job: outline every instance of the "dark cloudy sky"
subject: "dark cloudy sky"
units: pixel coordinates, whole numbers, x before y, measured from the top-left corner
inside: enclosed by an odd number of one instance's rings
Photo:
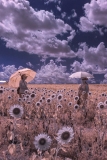
[[[30,68],[36,71],[37,75],[33,82],[38,83],[78,83],[78,80],[74,79],[69,79],[69,75],[75,72],[80,71],[86,71],[91,73],[94,75],[95,79],[89,81],[89,83],[107,83],[107,0],[28,0],[30,1],[22,0],[0,0],[0,80],[8,80],[11,74],[17,70],[23,68]]]

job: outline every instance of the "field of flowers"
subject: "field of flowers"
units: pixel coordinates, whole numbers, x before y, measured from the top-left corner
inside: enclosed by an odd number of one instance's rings
[[[29,90],[25,92],[22,99],[17,95],[16,88],[10,88],[5,85],[0,85],[0,160],[58,160],[107,160],[107,102],[107,85],[89,85],[90,90],[87,101],[85,106],[81,105],[77,105],[78,95],[78,85],[44,85],[46,84],[38,85],[34,85],[28,84]]]

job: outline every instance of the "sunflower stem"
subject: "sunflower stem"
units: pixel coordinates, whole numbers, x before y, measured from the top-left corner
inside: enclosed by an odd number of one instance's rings
[[[16,118],[14,118],[13,124],[14,128],[13,133],[14,134],[13,139],[13,144],[14,142],[15,135],[16,123]]]
[[[40,152],[40,160],[42,160],[42,152]]]
[[[61,147],[57,145],[56,151],[55,160],[56,160],[58,151],[59,151],[60,148]]]

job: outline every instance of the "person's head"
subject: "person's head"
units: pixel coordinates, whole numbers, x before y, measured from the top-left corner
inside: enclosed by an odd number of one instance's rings
[[[24,80],[27,78],[26,74],[22,74],[24,75],[21,75],[21,79]]]
[[[82,77],[82,83],[88,83],[86,81],[89,79],[86,77]]]

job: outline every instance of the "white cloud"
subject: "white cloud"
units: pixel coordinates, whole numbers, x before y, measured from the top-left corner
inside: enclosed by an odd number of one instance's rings
[[[62,60],[59,56],[55,61],[56,63],[63,62],[66,60]]]
[[[107,71],[106,74],[105,73],[103,81],[101,81],[101,84],[107,84]]]
[[[21,66],[19,66],[18,69],[14,66],[16,65],[8,65],[6,66],[2,65],[2,72],[0,72],[0,79],[3,80],[9,80],[10,76],[15,72],[18,70],[24,68]]]
[[[45,0],[45,4],[53,3],[57,3],[60,4],[61,2],[61,0]]]
[[[32,82],[37,83],[74,83],[78,82],[74,79],[69,79],[69,76],[70,74],[66,72],[66,66],[59,65],[59,67],[53,60],[49,60],[51,61],[46,65],[42,66],[40,70],[37,71],[37,75],[36,78],[31,82],[34,83]]]
[[[93,74],[103,74],[107,73],[107,72],[106,68],[105,70],[101,70],[97,69],[99,70],[93,70]]]
[[[61,7],[60,7],[57,5],[56,7],[58,11],[61,11]]]
[[[72,13],[72,18],[73,18],[77,17],[77,13],[76,13],[75,9],[72,9],[73,15]]]
[[[106,66],[107,68],[107,48],[105,48],[105,46],[103,42],[102,42],[95,48],[96,47],[91,47],[89,49],[85,42],[83,45],[83,50],[80,50],[80,52],[77,52],[79,58],[80,56],[83,60],[82,65],[85,67],[83,68],[88,68],[89,66],[90,70],[94,69],[95,71],[96,65],[98,65],[98,69],[100,70],[104,70],[105,68]],[[81,53],[82,55],[82,56],[80,55]]]
[[[106,27],[107,27],[107,1],[105,0],[91,0],[90,4],[88,3],[87,3],[84,5],[86,17],[94,24],[98,25],[102,25]]]
[[[65,18],[67,14],[68,13],[64,12],[62,14],[61,12],[61,17],[64,18]]]
[[[31,62],[27,62],[26,65],[32,68],[33,68],[33,64],[32,66]]]
[[[70,32],[70,36],[68,37],[67,38],[68,41],[72,41],[76,34],[75,30],[74,30]]]
[[[91,2],[90,3],[86,3],[84,6],[85,13],[85,17],[81,17],[80,20],[80,24],[79,28],[84,32],[90,31],[94,31],[94,26],[95,28],[95,29],[99,31],[100,35],[103,35],[104,34],[101,29],[97,29],[97,26],[102,26],[107,27],[107,1],[105,0],[91,0]]]
[[[94,27],[93,23],[90,21],[85,17],[81,17],[80,20],[80,25],[78,25],[79,29],[84,32],[89,32],[87,31],[93,32],[95,30]]]
[[[62,41],[56,38],[57,33],[58,34],[63,34],[69,32],[67,31],[72,31],[72,29],[69,25],[64,23],[65,22],[60,19],[55,19],[55,16],[50,12],[42,10],[38,11],[36,11],[31,7],[30,6],[29,2],[25,0],[11,0],[9,1],[5,0],[1,0],[0,3],[0,37],[2,37],[2,39],[6,41],[6,47],[12,48],[17,50],[19,51],[23,51],[27,52],[31,54],[44,55],[44,54],[55,57],[59,56],[68,57],[70,56],[74,58],[75,54],[71,49],[66,40],[62,40]],[[5,9],[5,14],[4,12]]]
[[[80,44],[80,47],[77,53],[78,57],[81,58],[82,62],[81,63],[78,61],[74,61],[73,65],[72,63],[71,66],[70,70],[73,72],[84,71],[89,72],[93,74],[103,74],[107,73],[107,47],[106,49],[103,42],[101,42],[96,48],[94,47],[87,48],[89,47],[85,44],[87,43],[84,43]]]

